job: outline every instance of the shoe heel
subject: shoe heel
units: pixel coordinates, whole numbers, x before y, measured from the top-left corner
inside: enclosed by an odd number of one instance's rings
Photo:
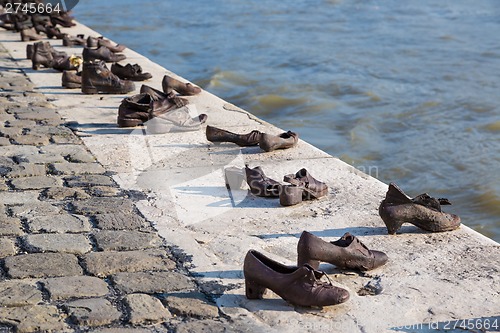
[[[290,206],[298,204],[302,202],[303,190],[303,188],[301,187],[296,186],[292,185],[284,185],[280,187],[279,200],[281,205],[284,206]]]
[[[264,294],[266,290],[266,287],[264,287],[251,280],[249,280],[245,279],[246,295],[247,299],[262,299]]]
[[[83,87],[82,85],[82,93],[87,94],[97,94],[98,92],[97,88],[93,87]]]

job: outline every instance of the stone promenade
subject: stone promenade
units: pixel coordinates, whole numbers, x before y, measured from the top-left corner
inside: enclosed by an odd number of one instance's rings
[[[181,332],[198,332],[209,326],[212,332],[239,331],[235,326],[220,315],[210,296],[201,292],[196,283],[184,270],[182,258],[176,258],[152,226],[137,210],[133,202],[142,194],[121,190],[103,167],[88,150],[80,139],[66,126],[56,110],[42,94],[35,92],[31,82],[0,44],[0,184],[0,332],[98,332],[102,333]]]

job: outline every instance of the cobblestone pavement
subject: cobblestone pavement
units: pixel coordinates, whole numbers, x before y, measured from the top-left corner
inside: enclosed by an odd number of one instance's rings
[[[69,129],[53,107],[42,94],[35,92],[32,84],[0,44],[0,223],[0,332],[149,332],[231,332],[240,331],[237,324],[221,316],[210,295],[203,292],[183,268],[181,259],[177,260],[150,223],[135,209],[134,200],[142,194],[122,191],[76,135]]]

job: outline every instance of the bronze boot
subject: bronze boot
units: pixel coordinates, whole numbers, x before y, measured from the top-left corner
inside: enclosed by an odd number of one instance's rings
[[[82,92],[85,94],[95,94],[99,93],[114,94],[125,94],[135,90],[135,86],[133,82],[125,80],[121,80],[108,69],[103,61],[95,60],[97,61],[87,61],[83,63],[82,78]]]
[[[370,250],[357,238],[349,233],[345,233],[338,241],[327,242],[316,236],[304,230],[301,235],[297,246],[298,258],[298,266],[308,264],[315,269],[319,269],[319,262],[327,262],[334,265],[339,268],[353,269],[363,271],[371,270],[379,267],[385,264],[388,260],[387,254],[379,251]]]
[[[432,232],[439,232],[450,231],[456,229],[460,226],[460,217],[456,215],[443,212],[440,205],[447,205],[451,204],[448,200],[442,198],[438,199],[431,197],[427,194],[422,194],[412,199],[408,196],[395,184],[391,183],[384,199],[379,206],[379,214],[383,220],[387,228],[389,234],[395,234],[404,223],[410,223],[424,230]]]
[[[234,143],[241,147],[252,146],[258,145],[261,133],[260,131],[254,130],[249,133],[245,134],[237,134],[221,129],[211,126],[207,126],[206,131],[206,136],[207,140],[214,143],[229,142]]]
[[[298,141],[298,135],[293,132],[289,131],[278,135],[274,135],[263,133],[262,134],[259,140],[259,147],[265,151],[268,152],[279,149],[286,149],[294,147]]]
[[[249,299],[262,299],[266,288],[271,290],[285,300],[292,304],[307,307],[317,306],[318,307],[334,305],[346,302],[349,298],[349,294],[347,290],[332,285],[330,281],[326,282],[320,280],[323,276],[328,277],[325,273],[318,271],[307,265],[297,267],[291,266],[286,266],[273,260],[254,250],[249,250],[245,257],[243,271],[245,279],[246,297]]]
[[[34,44],[33,53],[31,58],[32,62],[32,69],[37,70],[42,66],[49,68],[52,67],[53,61],[54,60],[50,43],[46,42],[40,42]]]

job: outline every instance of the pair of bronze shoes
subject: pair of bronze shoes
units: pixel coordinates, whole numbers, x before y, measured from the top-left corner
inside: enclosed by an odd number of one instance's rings
[[[298,134],[290,131],[277,135],[273,135],[254,130],[245,134],[238,134],[222,129],[211,126],[207,126],[206,131],[206,137],[208,141],[218,144],[222,142],[231,142],[241,147],[256,146],[258,145],[263,151],[270,152],[279,149],[286,149],[294,147],[298,142]]]
[[[319,307],[340,304],[346,302],[349,298],[349,292],[345,289],[334,286],[326,274],[318,270],[320,261],[327,262],[341,268],[365,271],[377,268],[385,264],[389,260],[384,252],[370,250],[354,236],[348,233],[344,234],[338,241],[328,242],[304,230],[297,245],[298,258],[297,266],[287,266],[273,260],[255,250],[249,250],[245,257],[243,271],[245,279],[246,297],[250,299],[262,299],[265,291],[269,289],[291,304],[308,307]],[[322,281],[321,277],[326,277],[328,281]]]
[[[317,199],[324,196],[328,193],[328,186],[323,182],[316,179],[304,168],[293,174],[285,175],[283,180],[292,185],[284,185],[266,176],[261,167],[250,168],[246,165],[245,170],[246,180],[250,188],[251,193],[257,196],[266,197],[279,197],[281,206],[288,206],[295,205],[305,200]]]
[[[176,96],[174,93],[166,93],[155,89],[146,85],[141,85],[140,94],[135,95],[123,99],[119,107],[117,122],[120,127],[134,127],[142,124],[146,124],[148,132],[155,134],[159,134],[178,131],[192,131],[199,130],[201,125],[206,121],[208,116],[206,114],[202,114],[197,117],[192,118],[186,106],[190,103],[187,99]]]
[[[389,234],[395,234],[401,227],[405,223],[410,223],[424,230],[432,232],[441,232],[455,230],[460,226],[460,217],[454,214],[447,213],[442,211],[441,205],[451,205],[450,200],[443,198],[436,199],[425,193],[412,198],[408,197],[395,183],[390,183],[385,199],[379,205],[379,213],[387,228]]]

